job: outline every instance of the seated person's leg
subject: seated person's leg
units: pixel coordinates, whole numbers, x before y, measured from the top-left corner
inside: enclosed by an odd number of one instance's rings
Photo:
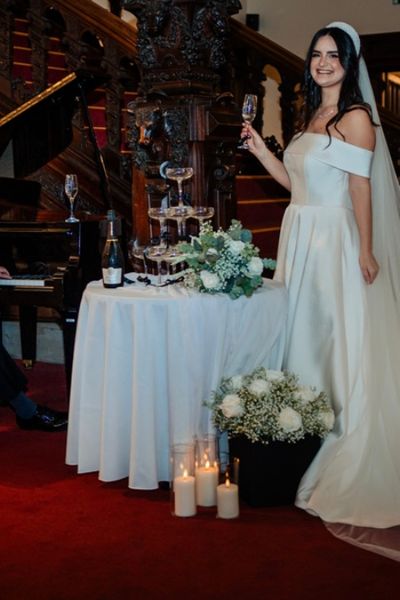
[[[37,404],[30,399],[25,393],[27,385],[27,380],[25,376],[0,342],[0,400],[8,404],[16,414],[16,422],[20,428],[29,430],[56,431],[61,431],[66,429],[68,420],[66,413],[53,410]]]

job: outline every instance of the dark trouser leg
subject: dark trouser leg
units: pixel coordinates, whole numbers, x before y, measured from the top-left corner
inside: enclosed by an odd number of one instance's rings
[[[19,393],[26,390],[27,380],[25,376],[8,353],[0,341],[0,400],[3,402],[9,403],[16,398]]]

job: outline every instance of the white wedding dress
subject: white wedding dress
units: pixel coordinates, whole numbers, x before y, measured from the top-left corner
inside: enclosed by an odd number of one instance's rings
[[[373,153],[345,142],[340,139],[321,134],[304,133],[294,138],[285,152],[284,161],[291,180],[292,200],[286,211],[282,225],[275,278],[285,283],[290,293],[283,368],[298,374],[302,383],[313,385],[330,396],[336,415],[335,427],[325,440],[318,454],[302,479],[296,501],[297,506],[319,516],[326,522],[360,527],[359,537],[365,537],[366,528],[392,528],[400,523],[400,347],[398,314],[386,314],[383,304],[377,312],[375,293],[386,294],[381,286],[389,286],[394,275],[387,264],[381,264],[381,270],[374,284],[369,286],[364,282],[359,265],[359,236],[348,188],[349,173],[369,177]],[[385,343],[385,337],[390,335],[390,326],[399,353]]]

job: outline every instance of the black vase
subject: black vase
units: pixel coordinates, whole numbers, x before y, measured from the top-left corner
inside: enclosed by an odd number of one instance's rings
[[[321,441],[318,436],[308,436],[294,443],[272,441],[267,444],[263,444],[259,442],[252,442],[247,438],[242,436],[229,439],[230,458],[239,458],[239,496],[251,506],[272,506],[293,504],[300,480],[319,449]]]

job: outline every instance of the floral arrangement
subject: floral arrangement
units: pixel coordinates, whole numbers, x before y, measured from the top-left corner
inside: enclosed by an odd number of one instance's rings
[[[202,292],[213,293],[224,292],[234,299],[243,295],[250,297],[256,289],[263,285],[262,274],[264,268],[275,269],[275,261],[270,259],[260,259],[259,254],[259,249],[251,243],[252,235],[250,231],[243,228],[239,221],[233,220],[227,232],[221,229],[214,231],[209,223],[203,223],[200,228],[199,237],[191,236],[191,243],[183,242],[179,245],[188,267],[184,273],[184,283],[187,287],[197,289]]]
[[[296,376],[287,372],[269,370],[260,367],[247,375],[237,375],[223,380],[215,393],[214,391],[212,401],[205,404],[212,410],[213,422],[218,429],[228,432],[229,437],[244,436],[255,442],[267,444],[271,441],[297,442],[308,434],[323,437],[333,428],[335,417],[324,392],[318,393],[312,387],[300,385]]]

